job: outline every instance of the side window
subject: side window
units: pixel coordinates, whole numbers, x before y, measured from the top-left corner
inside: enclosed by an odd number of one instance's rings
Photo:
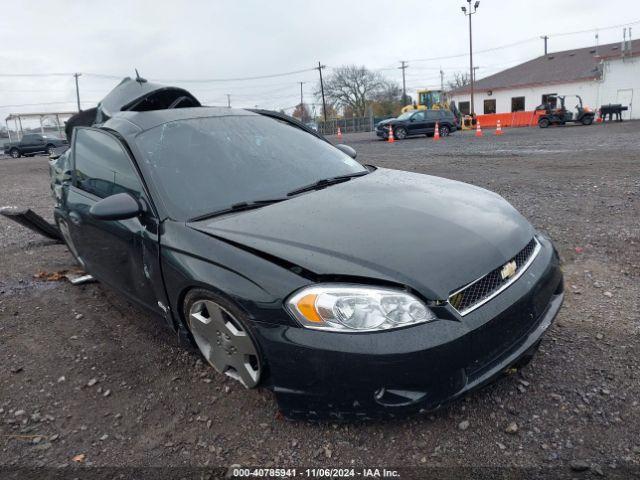
[[[127,153],[118,140],[107,133],[88,129],[78,128],[75,133],[74,150],[75,165],[74,178],[74,184],[80,189],[97,196],[103,198],[116,194],[127,192],[139,198],[142,191],[142,187]]]
[[[37,139],[35,134],[25,134],[22,139],[22,142],[25,143],[34,143]]]
[[[440,119],[440,114],[438,110],[428,110],[427,113],[427,120],[430,121],[436,121]]]
[[[425,120],[425,112],[423,111],[418,111],[412,116],[412,120],[415,122],[421,122]]]

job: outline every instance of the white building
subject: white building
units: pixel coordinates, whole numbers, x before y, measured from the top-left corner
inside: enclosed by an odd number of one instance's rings
[[[482,79],[476,80],[474,91],[474,110],[477,115],[521,111],[532,111],[546,101],[546,95],[552,94],[565,95],[577,94],[581,96],[584,104],[594,109],[607,104],[621,104],[628,107],[628,111],[622,113],[624,119],[640,119],[640,40],[625,42],[550,53]],[[463,113],[470,113],[470,91],[468,86],[451,91],[450,95]],[[634,94],[638,104],[634,109]],[[574,108],[573,104],[567,104],[566,108]]]

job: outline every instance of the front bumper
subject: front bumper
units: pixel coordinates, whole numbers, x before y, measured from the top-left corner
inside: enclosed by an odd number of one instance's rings
[[[393,331],[355,334],[325,332],[281,325],[256,324],[256,331],[271,372],[271,387],[276,394],[280,408],[288,416],[366,416],[380,412],[394,412],[436,408],[490,382],[511,366],[531,356],[546,329],[550,326],[563,301],[563,283],[557,254],[548,239],[540,238],[541,252],[522,277],[494,299],[464,317],[460,317],[450,305],[439,308],[437,321]]]
[[[388,138],[389,127],[388,126],[384,126],[382,127],[376,128],[375,132],[378,137],[386,139]]]

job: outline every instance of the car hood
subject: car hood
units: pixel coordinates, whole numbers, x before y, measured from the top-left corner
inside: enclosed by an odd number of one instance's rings
[[[377,126],[382,126],[390,124],[396,122],[397,120],[396,118],[393,118],[389,119],[383,120],[377,123]]]
[[[497,194],[468,184],[432,176],[386,169],[378,169],[371,174],[262,208],[188,224],[192,228],[251,250],[295,264],[320,276],[363,281],[368,278],[397,283],[414,288],[430,299],[446,299],[452,291],[486,274],[516,255],[532,238],[535,230],[510,204]]]

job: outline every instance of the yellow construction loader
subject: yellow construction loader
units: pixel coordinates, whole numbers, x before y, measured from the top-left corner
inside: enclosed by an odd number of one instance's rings
[[[435,90],[423,89],[417,91],[418,102],[411,105],[404,106],[401,111],[403,113],[414,110],[435,109],[450,109],[450,106],[443,91],[441,90]]]

